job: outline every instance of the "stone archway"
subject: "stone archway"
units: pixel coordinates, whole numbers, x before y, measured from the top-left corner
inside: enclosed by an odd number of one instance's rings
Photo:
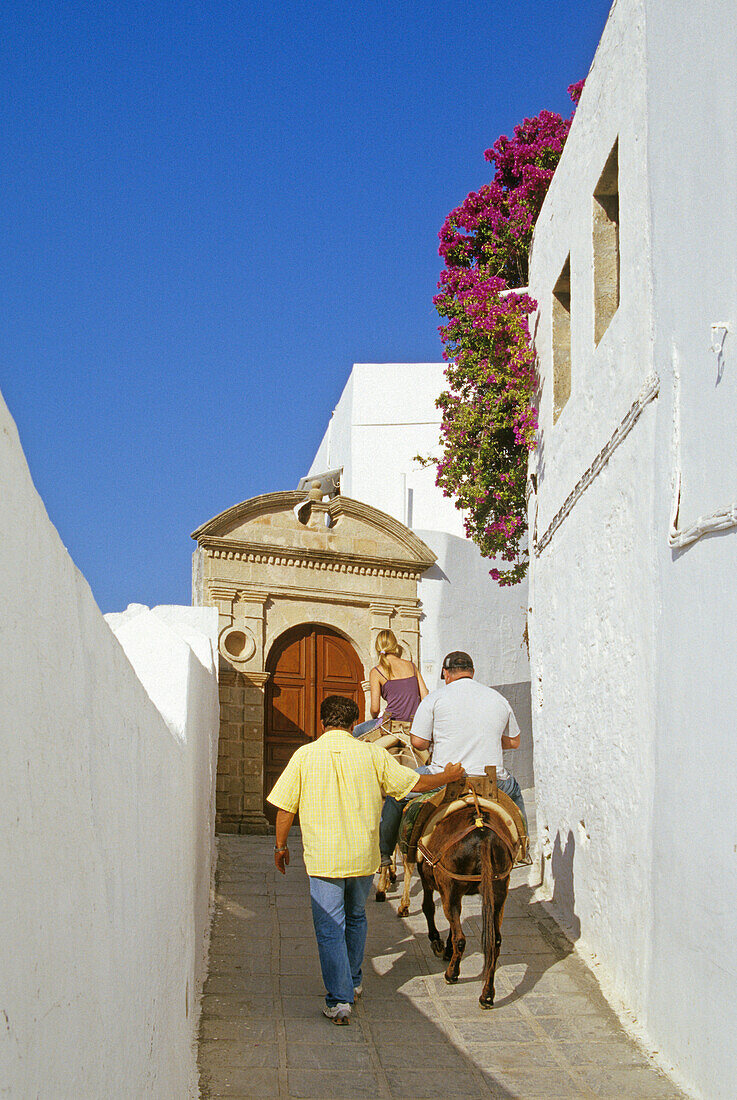
[[[435,562],[435,554],[410,529],[392,517],[361,502],[339,495],[324,501],[306,500],[302,492],[272,493],[247,500],[220,514],[194,531],[193,604],[219,607],[219,636],[221,717],[217,785],[217,829],[222,832],[265,831],[269,826],[263,811],[263,793],[266,777],[264,709],[272,670],[266,664],[275,642],[295,627],[319,623],[349,642],[365,674],[374,662],[373,642],[379,629],[392,628],[407,646],[410,658],[419,664],[419,624],[422,612],[417,594],[417,579]],[[365,697],[369,686],[365,678],[360,685]]]
[[[266,661],[266,670],[269,675],[265,689],[264,739],[264,814],[271,822],[276,814],[266,801],[266,797],[296,748],[314,739],[320,732],[319,717],[320,704],[327,695],[338,694],[353,698],[359,708],[361,721],[364,716],[364,669],[350,642],[333,629],[320,624],[310,623],[291,628],[274,642]]]

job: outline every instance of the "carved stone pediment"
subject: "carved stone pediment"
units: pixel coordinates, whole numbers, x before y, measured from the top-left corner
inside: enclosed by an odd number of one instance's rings
[[[261,495],[233,506],[197,529],[191,536],[213,555],[258,561],[276,557],[283,559],[279,564],[313,561],[323,567],[345,570],[387,568],[418,576],[435,562],[435,554],[413,532],[389,515],[359,501],[339,496],[323,502],[305,501],[304,494],[294,491]]]

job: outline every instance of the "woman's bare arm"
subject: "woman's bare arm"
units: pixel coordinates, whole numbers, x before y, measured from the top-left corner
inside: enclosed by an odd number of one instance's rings
[[[423,678],[418,668],[416,666],[415,671],[419,689],[420,696],[420,700],[424,699],[428,695],[428,690],[425,683]]]
[[[377,669],[371,668],[369,679],[370,685],[370,711],[371,717],[375,718],[379,716],[381,705],[381,682]]]

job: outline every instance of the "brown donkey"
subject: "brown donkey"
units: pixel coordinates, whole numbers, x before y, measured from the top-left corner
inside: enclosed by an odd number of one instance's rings
[[[482,900],[482,947],[484,955],[483,987],[479,1001],[482,1008],[491,1009],[494,999],[494,978],[501,941],[501,928],[510,875],[520,845],[502,819],[484,808],[480,818],[478,809],[468,806],[449,815],[436,826],[427,845],[419,844],[418,866],[424,892],[422,906],[427,922],[429,939],[434,953],[448,961],[444,979],[451,984],[456,984],[466,943],[461,924],[461,905],[464,896],[480,893]],[[435,923],[434,889],[439,892],[445,914],[450,926],[447,942],[443,945]]]

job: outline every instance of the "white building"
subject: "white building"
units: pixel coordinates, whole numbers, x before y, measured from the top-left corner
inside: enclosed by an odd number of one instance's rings
[[[56,532],[33,485],[13,420],[0,396],[0,540],[3,550],[0,584],[0,832],[3,841],[0,865],[0,991],[0,1095],[16,1098],[195,1097],[199,1095],[195,1045],[208,948],[211,889],[214,866],[215,782],[218,718],[217,613],[213,608],[135,607],[105,620]]]
[[[473,654],[479,679],[503,692],[513,707],[523,734],[521,748],[508,761],[522,786],[533,785],[528,654],[524,637],[527,605],[527,584],[502,588],[488,576],[492,564],[464,534],[462,515],[435,485],[435,465],[422,468],[416,456],[438,455],[441,416],[434,402],[445,386],[443,363],[355,364],[310,469],[310,476],[341,467],[341,493],[384,511],[409,526],[437,555],[437,563],[420,578],[419,593],[424,613],[420,625],[422,672],[430,690],[440,684],[440,667],[445,653],[458,648]]]
[[[531,468],[531,660],[538,813],[546,888],[560,918],[598,959],[605,990],[632,1013],[645,1038],[699,1096],[734,1097],[737,1053],[733,1040],[737,1006],[737,761],[732,674],[737,623],[737,473],[734,444],[737,429],[737,76],[737,22],[732,2],[620,0],[612,9],[561,160],[535,230],[529,290],[539,304],[535,334],[541,377],[540,444]]]

